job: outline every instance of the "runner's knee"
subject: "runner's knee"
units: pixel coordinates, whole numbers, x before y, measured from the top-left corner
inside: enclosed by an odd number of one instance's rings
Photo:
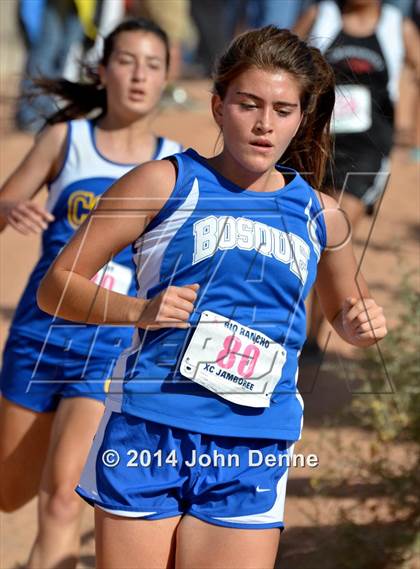
[[[48,517],[53,519],[55,522],[65,524],[77,520],[81,513],[83,505],[82,501],[74,490],[73,485],[67,484],[63,484],[56,486],[48,496],[46,500],[43,508]]]

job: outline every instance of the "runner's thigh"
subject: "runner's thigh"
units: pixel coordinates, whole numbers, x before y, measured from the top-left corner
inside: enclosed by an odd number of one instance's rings
[[[3,397],[0,402],[0,470],[2,507],[8,511],[12,511],[24,505],[38,493],[42,471],[46,458],[52,424],[54,417],[54,412],[40,413],[20,406]]]
[[[42,478],[41,489],[49,493],[53,492],[57,487],[75,487],[79,480],[80,474],[85,462],[99,423],[104,411],[103,403],[94,399],[81,397],[61,399],[53,425],[49,450]]]
[[[180,518],[179,516],[157,520],[132,519],[113,515],[95,506],[96,559],[96,566],[101,569],[161,569],[174,569],[175,547],[175,537]]]
[[[240,529],[223,527],[207,523],[191,516],[184,516],[178,528],[176,551],[176,569],[239,569],[269,569],[274,567],[280,536],[280,528],[264,529]]]

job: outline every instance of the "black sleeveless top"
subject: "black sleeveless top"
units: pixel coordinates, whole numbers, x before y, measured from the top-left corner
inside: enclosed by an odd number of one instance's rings
[[[389,77],[385,58],[377,37],[375,33],[365,37],[349,36],[342,29],[324,54],[335,71],[338,95],[344,99],[348,113],[350,107],[353,114],[353,125],[359,121],[362,130],[358,132],[350,129],[346,132],[345,122],[335,135],[338,144],[347,140],[349,144],[363,147],[369,144],[371,149],[373,144],[382,154],[388,154],[391,150],[394,121],[394,107],[387,88]],[[339,111],[336,106],[336,115]]]

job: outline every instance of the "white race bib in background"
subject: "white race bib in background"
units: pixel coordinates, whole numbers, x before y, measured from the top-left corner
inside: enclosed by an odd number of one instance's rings
[[[336,98],[331,126],[332,131],[339,134],[344,133],[358,133],[368,131],[372,124],[372,108],[371,95],[369,89],[362,85],[341,85],[334,90]]]

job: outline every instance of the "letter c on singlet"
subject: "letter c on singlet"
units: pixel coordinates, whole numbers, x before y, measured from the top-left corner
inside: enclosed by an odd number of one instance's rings
[[[84,221],[90,212],[94,207],[96,203],[97,197],[93,192],[78,190],[71,194],[68,200],[68,221],[73,229],[77,229]]]

